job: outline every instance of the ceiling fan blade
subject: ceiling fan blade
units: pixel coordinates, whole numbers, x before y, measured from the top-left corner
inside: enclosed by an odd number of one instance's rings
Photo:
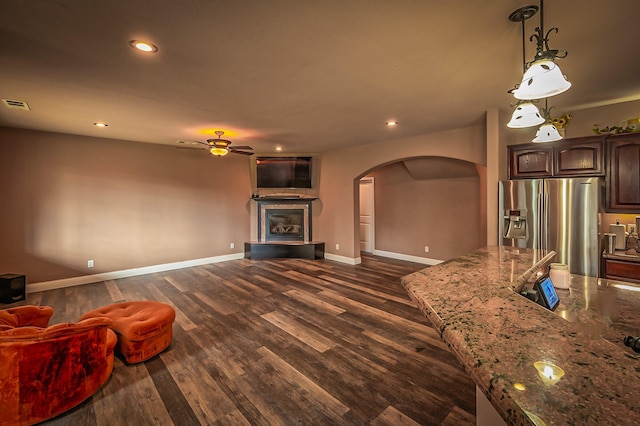
[[[249,156],[254,154],[253,152],[243,151],[241,151],[232,149],[228,151],[230,152],[230,153],[246,155],[250,155]]]
[[[201,141],[193,140],[183,140],[177,142],[181,144],[185,147],[193,146],[193,147],[197,148],[201,148],[201,146],[196,146],[198,145],[202,145],[209,148],[209,144]]]
[[[253,150],[253,148],[249,146],[232,146],[234,147],[230,147],[230,149],[235,150],[241,149],[242,150]]]

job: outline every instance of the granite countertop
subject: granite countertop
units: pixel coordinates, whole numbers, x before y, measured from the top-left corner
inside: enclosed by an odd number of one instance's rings
[[[570,289],[556,289],[560,299],[559,307],[553,313],[568,321],[576,324],[580,329],[582,334],[594,338],[603,338],[618,346],[625,351],[631,350],[624,345],[624,337],[630,335],[636,337],[640,336],[640,284],[583,276],[573,274],[571,278]],[[640,361],[637,366],[640,370]]]
[[[627,287],[617,287],[621,282],[577,276],[573,276],[570,290],[559,291],[561,305],[554,313],[521,296],[518,291],[528,286],[538,270],[552,259],[555,253],[536,250],[505,247],[486,247],[404,277],[401,282],[419,308],[429,319],[477,385],[508,424],[635,424],[640,411],[640,356],[620,343],[620,337],[627,333],[640,334],[640,299],[637,285],[624,283]],[[561,367],[565,374],[557,383],[551,384],[542,379],[533,363],[538,361],[549,362]]]
[[[627,250],[616,250],[615,253],[609,253],[603,252],[602,256],[606,259],[612,259],[625,261],[630,262],[640,263],[640,253],[633,249]]]

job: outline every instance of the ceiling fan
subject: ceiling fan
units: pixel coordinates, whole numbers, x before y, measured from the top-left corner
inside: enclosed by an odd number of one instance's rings
[[[231,147],[232,142],[228,140],[221,138],[224,133],[223,131],[215,131],[217,138],[213,139],[207,139],[207,142],[196,141],[192,142],[206,146],[206,148],[213,156],[221,157],[231,153],[246,155],[253,155],[253,152],[249,152],[253,150],[253,148],[249,146],[241,146]],[[185,141],[178,141],[181,143],[185,143]]]

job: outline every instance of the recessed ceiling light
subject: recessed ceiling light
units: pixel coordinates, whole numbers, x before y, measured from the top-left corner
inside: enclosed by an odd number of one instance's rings
[[[107,123],[97,122],[93,123],[94,126],[99,127],[107,127],[108,125]]]
[[[398,121],[392,120],[391,121],[387,121],[385,124],[390,127],[398,125]]]
[[[138,40],[131,40],[129,43],[131,47],[140,51],[147,53],[155,53],[158,51],[158,47],[153,44],[149,42]]]
[[[280,146],[278,146],[274,149],[277,151],[281,151],[284,149]]]

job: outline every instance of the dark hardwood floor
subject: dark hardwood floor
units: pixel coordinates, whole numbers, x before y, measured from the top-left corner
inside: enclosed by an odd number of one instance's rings
[[[127,365],[117,358],[112,377],[100,391],[80,406],[46,423],[52,425],[242,425],[344,425],[454,425],[475,424],[475,386],[399,284],[399,277],[425,267],[418,264],[364,255],[362,265],[351,266],[325,260],[240,260],[29,294],[24,304],[50,305],[56,310],[50,324],[77,320],[83,312],[114,302],[142,299],[157,300],[171,304],[177,312],[173,342],[168,350],[144,363]]]

